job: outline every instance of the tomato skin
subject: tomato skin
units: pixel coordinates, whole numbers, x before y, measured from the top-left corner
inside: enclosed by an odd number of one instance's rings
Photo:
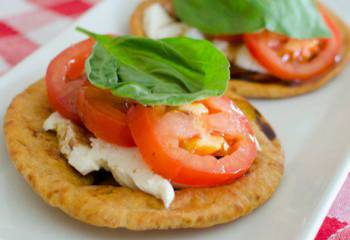
[[[185,150],[170,146],[171,139],[166,139],[167,133],[159,134],[160,128],[161,114],[154,108],[149,108],[139,105],[130,109],[127,115],[128,122],[131,132],[144,160],[150,167],[154,171],[160,175],[178,185],[196,187],[210,187],[229,183],[242,176],[249,168],[253,162],[256,156],[256,146],[254,141],[247,136],[243,137],[239,142],[236,149],[232,154],[225,156],[219,160],[213,156],[201,156],[193,154]],[[239,114],[244,131],[248,134],[252,133],[251,127],[243,114]],[[178,126],[180,131],[181,126]]]
[[[80,88],[85,85],[89,84],[84,74],[84,63],[91,53],[95,40],[88,39],[78,43],[64,50],[52,60],[48,67],[45,79],[47,88],[48,99],[51,106],[63,116],[80,125],[81,123],[76,107],[77,95]]]
[[[123,110],[123,105],[124,103],[107,91],[102,90],[91,86],[87,86],[80,89],[77,102],[77,107],[79,115],[86,128],[90,130],[95,136],[104,140],[112,144],[116,144],[121,146],[130,147],[135,146],[134,142],[127,124],[126,114],[124,113],[127,109]]]
[[[299,80],[304,81],[311,80],[315,77],[325,72],[335,63],[335,59],[341,47],[341,33],[339,29],[336,25],[325,12],[321,9],[326,23],[333,34],[333,38],[321,39],[323,47],[316,57],[305,63],[291,62],[284,62],[281,57],[277,55],[277,53],[268,47],[270,41],[279,40],[277,39],[273,39],[272,34],[264,32],[244,35],[244,40],[247,47],[254,58],[273,75],[283,80],[292,81]]]

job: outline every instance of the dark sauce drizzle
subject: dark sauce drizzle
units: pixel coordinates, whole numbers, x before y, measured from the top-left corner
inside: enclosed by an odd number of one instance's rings
[[[111,173],[104,170],[102,170],[88,174],[91,175],[93,177],[93,181],[92,185],[103,185],[116,186],[120,186],[115,180],[113,177],[113,175]]]
[[[265,121],[264,120],[261,114],[256,110],[257,115],[256,116],[256,122],[261,130],[270,141],[272,141],[276,139],[277,138],[276,134],[272,128],[270,124]]]
[[[231,79],[248,82],[258,83],[261,84],[276,84],[291,87],[301,86],[300,85],[304,83],[300,81],[286,81],[276,77],[269,74],[265,74],[247,70],[239,67],[231,63]]]

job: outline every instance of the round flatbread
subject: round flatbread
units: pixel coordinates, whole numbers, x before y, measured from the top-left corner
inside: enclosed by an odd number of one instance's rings
[[[83,222],[94,225],[112,228],[127,228],[133,230],[190,228],[202,228],[228,222],[248,214],[268,200],[276,189],[282,177],[284,168],[284,156],[279,141],[271,127],[257,110],[241,97],[230,95],[251,121],[261,148],[255,161],[248,173],[231,184],[219,187],[177,190],[175,198],[169,209],[164,208],[163,203],[154,197],[140,191],[131,189],[100,181],[102,175],[107,173],[92,174],[85,177],[81,175],[71,167],[60,153],[57,140],[55,134],[43,130],[43,123],[52,112],[48,102],[44,81],[39,81],[31,86],[13,100],[7,111],[4,124],[6,141],[9,154],[16,168],[37,193],[51,206],[59,208],[69,215]]]
[[[288,82],[282,80],[262,83],[258,81],[247,81],[244,79],[233,79],[230,81],[229,90],[245,97],[252,98],[264,98],[268,99],[281,98],[285,98],[300,95],[317,90],[318,89],[326,84],[342,71],[350,59],[350,31],[347,25],[338,17],[332,12],[325,7],[323,7],[338,26],[342,34],[342,47],[339,56],[339,62],[330,70],[326,73],[312,80],[300,83],[301,84],[288,84]],[[169,11],[171,15],[175,16],[174,10],[172,8],[172,4],[171,0],[146,0],[141,2],[135,10],[130,21],[130,30],[132,34],[139,36],[145,36],[144,27],[143,16],[145,9],[146,9],[153,4],[159,3]]]

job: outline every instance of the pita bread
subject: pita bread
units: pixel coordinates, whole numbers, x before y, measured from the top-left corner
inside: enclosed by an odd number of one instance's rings
[[[42,130],[43,123],[52,112],[48,102],[44,81],[38,81],[16,97],[10,105],[6,114],[4,126],[6,142],[9,154],[15,166],[34,190],[49,204],[62,210],[72,217],[86,223],[102,227],[117,228],[125,228],[134,230],[193,228],[203,228],[228,222],[248,214],[269,199],[278,186],[284,171],[284,157],[279,141],[271,127],[261,115],[247,102],[242,98],[228,93],[246,114],[252,123],[255,132],[262,149],[259,153],[253,165],[247,174],[231,184],[219,187],[177,190],[175,199],[169,209],[165,209],[162,202],[154,197],[137,190],[133,190],[113,184],[104,171],[84,177],[74,170],[60,153],[57,140],[55,134]]]
[[[300,95],[317,90],[318,89],[326,84],[337,76],[344,68],[350,59],[350,32],[348,26],[337,16],[325,7],[322,7],[328,12],[339,28],[342,34],[342,39],[343,41],[342,48],[339,55],[340,61],[334,65],[334,67],[324,74],[312,80],[297,84],[286,84],[285,81],[269,83],[260,83],[257,81],[249,81],[234,79],[230,80],[229,90],[245,97],[252,98],[264,98],[268,99],[281,98],[285,98]],[[130,30],[132,34],[139,36],[145,36],[143,18],[144,11],[152,4],[159,3],[174,15],[175,14],[172,8],[171,0],[144,0],[138,5],[133,14],[130,21]]]

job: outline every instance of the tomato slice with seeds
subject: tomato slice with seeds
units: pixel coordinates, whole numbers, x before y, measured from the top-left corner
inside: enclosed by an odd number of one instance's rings
[[[298,40],[289,38],[278,34],[265,31],[257,33],[244,35],[245,44],[254,58],[273,75],[278,77],[283,80],[299,80],[306,81],[327,71],[336,61],[336,57],[339,52],[341,45],[341,33],[337,26],[325,12],[323,14],[325,21],[333,35],[331,38],[323,39]]]
[[[95,136],[104,140],[110,143],[128,147],[135,146],[134,142],[127,124],[126,113],[129,107],[129,102],[114,96],[108,91],[102,90],[92,86],[87,86],[82,88],[81,88],[78,96],[77,107],[79,115],[86,128],[90,130]]]
[[[51,106],[63,116],[77,123],[81,123],[76,106],[78,92],[82,86],[89,84],[85,75],[84,74],[84,65],[86,60],[90,55],[95,42],[90,39],[78,43],[66,49],[54,58],[49,65],[45,79],[47,88],[48,99]]]
[[[192,110],[197,107],[192,106],[185,108],[155,107],[148,107],[140,105],[131,108],[127,114],[128,124],[135,142],[144,160],[153,171],[179,185],[195,187],[208,187],[228,183],[243,175],[249,168],[256,157],[257,151],[251,126],[247,119],[244,115],[229,98],[224,97],[212,98],[196,103],[201,105],[200,110]]]

